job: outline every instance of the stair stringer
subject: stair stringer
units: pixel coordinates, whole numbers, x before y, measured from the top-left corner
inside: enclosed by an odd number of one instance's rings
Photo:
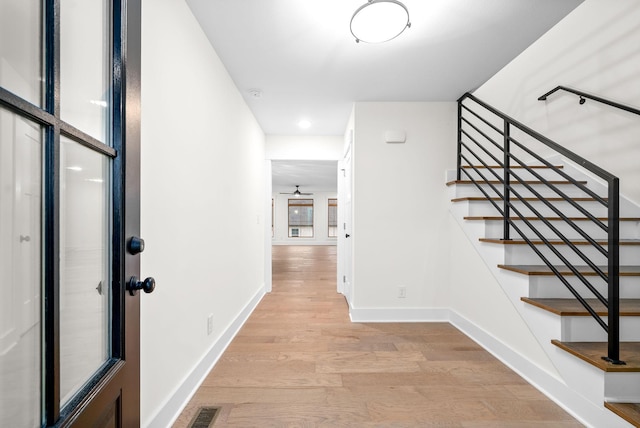
[[[632,426],[606,409],[603,404],[611,393],[611,387],[607,388],[606,375],[605,373],[554,346],[550,340],[563,337],[563,327],[559,317],[524,303],[519,299],[523,296],[530,296],[532,285],[529,277],[500,269],[496,266],[505,262],[506,252],[503,246],[484,244],[478,240],[484,236],[485,227],[481,222],[468,222],[463,219],[469,212],[470,202],[458,202],[450,204],[450,212],[464,233],[534,336],[557,371],[560,388],[566,388],[563,392],[551,391],[541,386],[545,381],[539,383],[528,375],[527,380],[583,422],[590,426],[627,427]],[[629,203],[620,201],[626,212],[631,209]],[[550,374],[544,367],[539,368]]]

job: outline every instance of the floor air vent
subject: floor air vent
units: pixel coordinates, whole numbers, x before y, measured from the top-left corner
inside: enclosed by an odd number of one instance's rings
[[[215,419],[220,409],[219,407],[201,407],[191,423],[187,428],[208,428],[212,426]]]

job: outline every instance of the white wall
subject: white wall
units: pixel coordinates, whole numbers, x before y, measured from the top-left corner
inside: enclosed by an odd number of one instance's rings
[[[266,158],[273,160],[338,160],[342,158],[342,148],[344,142],[342,136],[286,136],[268,135],[266,138]]]
[[[363,102],[355,104],[354,123],[355,128],[353,161],[353,306],[355,310],[370,309],[446,307],[448,303],[448,235],[447,228],[448,206],[447,193],[444,185],[446,168],[455,168],[456,103],[398,102]],[[383,138],[386,130],[401,130],[406,132],[406,144],[386,144]],[[397,286],[406,286],[407,298],[398,298]]]
[[[336,245],[337,241],[337,237],[328,237],[328,198],[337,198],[337,192],[314,192],[313,196],[304,197],[304,199],[313,199],[314,203],[314,234],[313,238],[303,237],[292,238],[288,237],[288,201],[291,195],[273,194],[274,204],[274,236],[271,242],[275,245]]]
[[[157,282],[155,293],[142,296],[141,330],[142,426],[148,426],[167,405],[168,401],[178,399],[176,393],[203,360],[251,302],[263,293],[265,240],[264,211],[265,192],[264,135],[188,7],[183,0],[154,0],[143,3],[142,66],[142,233],[147,248],[142,255],[142,276],[154,276]],[[213,313],[213,333],[207,336],[207,317]]]
[[[537,101],[538,97],[558,85],[567,86],[640,109],[640,85],[638,81],[640,58],[640,3],[636,0],[587,0],[569,15],[475,92],[477,96],[564,146],[620,177],[621,192],[636,203],[640,203],[640,169],[637,164],[640,157],[640,117],[593,101],[579,105],[577,96],[564,92],[555,93],[545,102]]]

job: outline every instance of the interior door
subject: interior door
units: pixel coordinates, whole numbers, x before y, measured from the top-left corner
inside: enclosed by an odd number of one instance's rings
[[[3,296],[0,310],[0,426],[23,427],[60,426],[139,427],[139,289],[153,292],[154,280],[139,281],[139,254],[145,246],[139,235],[139,150],[140,0],[3,0],[0,18],[0,244],[0,285]]]

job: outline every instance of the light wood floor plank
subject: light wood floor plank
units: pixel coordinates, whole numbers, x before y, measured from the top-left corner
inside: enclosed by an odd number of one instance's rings
[[[454,327],[447,323],[351,323],[344,297],[336,293],[336,248],[328,246],[274,246],[273,251],[273,291],[263,299],[177,420],[174,427],[186,428],[200,406],[221,406],[214,427],[449,427],[502,427],[519,428],[551,426],[561,428],[582,426],[565,412]]]

